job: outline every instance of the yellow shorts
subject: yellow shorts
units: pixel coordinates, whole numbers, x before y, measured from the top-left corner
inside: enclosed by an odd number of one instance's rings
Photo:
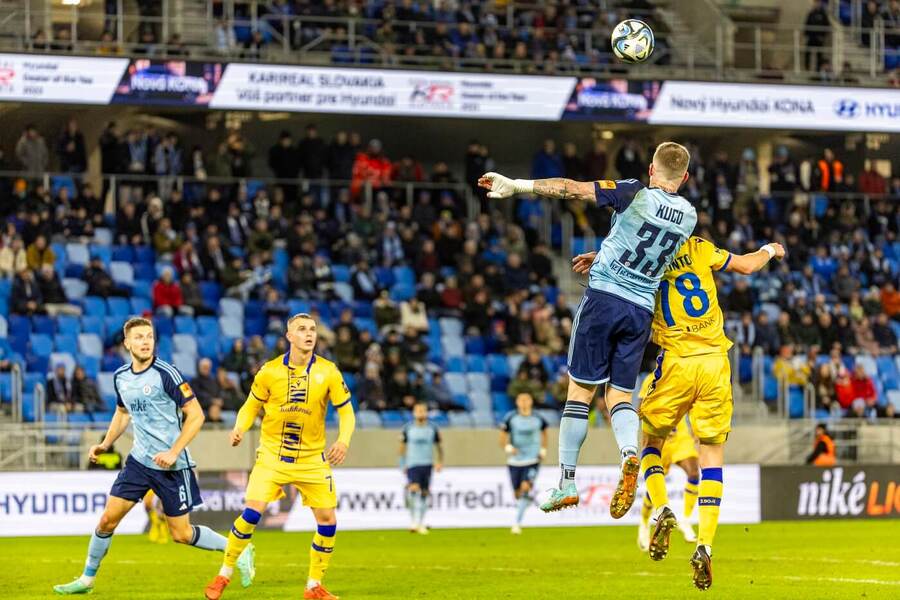
[[[661,452],[661,458],[664,470],[667,472],[670,466],[691,458],[698,458],[698,453],[694,439],[689,430],[686,423],[684,421],[675,428],[675,433],[667,438]]]
[[[730,429],[733,406],[730,363],[727,354],[712,354],[684,357],[677,357],[663,352],[653,379],[642,402],[640,409],[644,433],[666,438],[674,426],[679,423],[690,410],[692,431],[704,444],[723,444]]]
[[[250,475],[246,491],[246,500],[253,501],[271,502],[286,496],[282,486],[292,485],[299,491],[304,505],[313,508],[336,508],[337,500],[332,472],[329,464],[317,456],[314,461],[292,464],[275,464],[270,460],[257,460]]]

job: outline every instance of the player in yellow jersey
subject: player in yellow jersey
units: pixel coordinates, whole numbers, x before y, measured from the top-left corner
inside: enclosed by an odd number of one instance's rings
[[[711,546],[717,525],[722,493],[723,446],[729,432],[732,411],[731,369],[727,354],[733,343],[724,334],[724,319],[718,303],[714,272],[723,270],[748,275],[760,270],[773,258],[783,258],[785,251],[779,243],[768,243],[752,254],[734,255],[699,237],[691,237],[679,250],[667,270],[658,292],[651,339],[661,348],[653,381],[641,407],[644,436],[641,464],[647,491],[655,507],[649,552],[651,559],[660,560],[667,556],[670,532],[677,526],[677,519],[669,507],[662,464],[661,451],[670,432],[690,410],[694,433],[700,441],[699,456],[701,475],[698,500],[699,528],[697,549],[691,559],[694,583],[699,589],[708,589],[712,585]],[[580,273],[587,272],[594,258],[594,252],[573,258],[573,269]]]
[[[664,474],[668,474],[671,464],[679,466],[685,473],[687,479],[683,493],[683,507],[682,518],[678,520],[678,525],[687,543],[696,543],[696,535],[689,521],[696,504],[699,481],[699,467],[697,445],[686,416],[670,433],[662,449],[661,457]],[[638,547],[645,552],[649,550],[650,536],[649,522],[653,506],[649,494],[645,493],[642,506],[638,534]],[[654,376],[650,374],[644,380],[639,393],[641,401],[646,397],[654,380]]]
[[[152,490],[148,490],[143,499],[143,505],[147,513],[150,525],[148,532],[149,541],[153,543],[166,544],[169,540],[169,531],[163,510],[162,503]]]
[[[235,521],[228,539],[224,563],[219,573],[206,589],[206,599],[213,600],[220,598],[232,575],[237,559],[248,544],[266,506],[284,495],[283,486],[292,485],[297,488],[305,505],[311,508],[317,524],[310,552],[309,576],[303,598],[308,599],[337,600],[336,596],[327,591],[322,583],[335,543],[337,500],[331,466],[344,462],[355,426],[355,416],[350,400],[350,393],[336,365],[314,353],[317,337],[316,320],[302,312],[288,319],[286,337],[290,345],[289,352],[264,364],[255,377],[248,398],[240,411],[230,437],[232,446],[237,446],[262,409],[261,437],[255,465],[250,475],[245,497],[245,510]],[[325,420],[328,401],[335,407],[340,420],[339,439],[326,451]],[[251,576],[241,581],[245,588],[253,581]]]

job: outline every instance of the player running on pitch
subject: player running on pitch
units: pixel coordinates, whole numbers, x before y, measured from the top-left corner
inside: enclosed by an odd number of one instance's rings
[[[427,508],[432,472],[440,472],[443,460],[443,451],[439,429],[428,421],[428,410],[426,402],[417,402],[413,408],[413,422],[406,424],[401,434],[399,453],[402,468],[407,475],[407,503],[411,516],[410,531],[425,535],[429,533],[428,528],[423,524]],[[437,453],[438,461],[434,461],[435,449]]]
[[[506,454],[511,483],[517,503],[516,521],[511,530],[511,534],[521,534],[521,526],[525,512],[533,501],[532,493],[541,460],[546,456],[547,440],[547,422],[543,417],[533,411],[533,397],[527,393],[519,393],[515,400],[516,410],[508,412],[501,424],[500,443]]]
[[[331,466],[341,464],[345,459],[355,426],[355,417],[348,389],[336,365],[314,353],[317,339],[316,321],[309,315],[301,312],[288,320],[285,335],[291,347],[287,353],[265,363],[255,377],[248,397],[238,414],[237,421],[230,435],[231,446],[237,446],[254,423],[259,412],[263,411],[260,441],[256,462],[250,475],[245,496],[245,509],[235,521],[227,541],[224,562],[218,574],[205,588],[206,599],[215,600],[221,597],[232,576],[236,561],[248,544],[266,506],[284,495],[283,486],[292,485],[298,489],[305,505],[311,508],[317,524],[311,547],[309,573],[303,598],[310,599],[337,600],[321,583],[335,546],[337,500]],[[327,404],[330,400],[340,419],[339,439],[325,452],[325,423]]]
[[[730,430],[732,403],[731,368],[727,353],[733,344],[725,335],[713,272],[722,270],[747,275],[760,271],[772,258],[783,258],[785,249],[778,243],[765,244],[757,252],[735,256],[698,237],[693,237],[681,248],[668,270],[659,291],[653,326],[653,341],[661,347],[653,380],[641,407],[644,436],[644,446],[641,463],[647,490],[654,507],[649,553],[653,560],[662,560],[667,554],[671,530],[676,526],[676,517],[669,506],[662,464],[661,450],[670,431],[690,411],[693,431],[700,441],[699,458],[701,473],[698,502],[699,528],[696,550],[691,559],[694,585],[703,591],[712,585],[711,547],[717,526],[723,486],[724,443]],[[574,271],[584,273],[589,269],[596,253],[586,253],[573,259]]]
[[[546,513],[577,505],[580,500],[574,477],[580,450],[588,432],[588,412],[598,385],[608,382],[605,399],[622,462],[620,479],[609,506],[612,518],[623,517],[633,505],[640,466],[638,451],[640,421],[631,399],[645,346],[649,338],[656,293],[666,268],[693,230],[697,220],[696,212],[687,200],[677,195],[678,188],[688,179],[689,152],[682,146],[671,141],[658,145],[649,169],[650,188],[636,180],[581,182],[558,178],[539,180],[512,180],[493,172],[480,177],[479,185],[489,190],[488,198],[507,198],[517,194],[534,194],[564,200],[594,201],[615,211],[613,225],[590,269],[589,285],[574,318],[568,357],[570,383],[559,431],[559,459],[561,475],[558,487],[541,507]]]
[[[65,595],[92,593],[98,569],[111,544],[114,531],[128,512],[152,490],[161,503],[173,541],[207,550],[224,551],[227,539],[205,526],[191,526],[189,513],[202,502],[196,477],[192,469],[195,465],[187,448],[205,421],[203,412],[190,386],[175,367],[154,356],[155,342],[152,322],[143,318],[131,318],[123,325],[124,345],[131,355],[131,362],[116,371],[113,379],[117,397],[117,408],[103,442],[90,448],[89,456],[92,462],[115,443],[132,423],[134,435],[133,446],[124,467],[113,484],[103,513],[89,543],[86,564],[82,575],[71,583],[53,586],[55,593]],[[242,556],[238,566],[244,572],[253,573],[253,550]]]

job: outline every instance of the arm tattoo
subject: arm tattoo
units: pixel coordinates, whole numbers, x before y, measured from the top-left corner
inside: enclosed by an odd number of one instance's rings
[[[566,200],[573,199],[585,201],[590,201],[594,200],[594,186],[592,182],[577,182],[570,179],[560,178],[548,178],[534,181],[534,193],[551,199]]]

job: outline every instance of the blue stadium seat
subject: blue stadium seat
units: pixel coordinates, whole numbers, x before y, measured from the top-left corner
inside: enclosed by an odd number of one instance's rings
[[[381,413],[382,426],[386,428],[393,428],[398,429],[403,427],[409,420],[406,411],[388,410]]]
[[[452,337],[444,336],[441,340],[441,344],[444,356],[465,356],[465,348],[463,340],[458,337]]]
[[[191,380],[197,376],[197,359],[196,355],[175,352],[172,356],[172,360],[166,362],[170,362],[180,371],[184,378]]]
[[[131,315],[139,316],[152,311],[152,303],[148,299],[136,296],[132,296],[130,300],[131,310]]]
[[[355,394],[357,383],[356,376],[351,373],[344,373],[343,376],[345,383],[351,394],[355,396]]]
[[[116,404],[116,391],[114,385],[114,373],[102,372],[97,377],[98,390],[105,405],[109,410],[115,410]]]
[[[486,345],[484,339],[479,336],[470,336],[465,338],[465,350],[467,354],[485,355]]]
[[[67,243],[65,247],[66,251],[67,265],[78,264],[76,265],[86,266],[90,260],[90,254],[87,246],[82,243]]]
[[[12,376],[10,372],[0,372],[0,403],[7,403],[11,402],[12,392]]]
[[[219,328],[223,336],[231,338],[244,338],[243,320],[232,316],[223,316],[219,320]]]
[[[113,242],[113,231],[106,227],[99,227],[94,230],[94,234],[92,242],[94,245],[111,246]]]
[[[130,263],[136,262],[135,252],[132,246],[128,245],[114,245],[112,248],[112,260]]]
[[[442,335],[446,336],[450,335],[460,337],[464,334],[464,327],[462,321],[459,319],[450,317],[440,318],[439,322]]]
[[[374,310],[372,302],[359,301],[352,303],[353,313],[355,318],[372,319],[374,318]]]
[[[311,309],[311,304],[309,301],[300,299],[292,299],[288,301],[289,314],[294,315],[300,313],[309,313]]]
[[[49,334],[31,334],[29,345],[31,354],[39,356],[49,356],[53,350],[53,341]]]
[[[505,392],[507,389],[510,381],[509,377],[502,375],[491,375],[490,379],[491,381],[491,392]]]
[[[103,298],[95,296],[87,296],[83,298],[82,306],[83,304],[84,314],[94,317],[103,317],[107,315],[107,306],[106,302]]]
[[[156,259],[154,250],[149,246],[134,246],[134,258],[137,263],[154,264]]]
[[[870,355],[865,354],[861,354],[856,357],[856,364],[862,365],[867,375],[874,378],[878,376],[878,367],[874,358]]]
[[[57,334],[54,339],[54,348],[56,352],[71,353],[73,356],[78,354],[78,349],[77,334]]]
[[[153,320],[157,336],[172,336],[174,333],[174,323],[171,317],[162,316],[156,315]]]
[[[76,335],[80,333],[81,327],[79,318],[77,317],[66,315],[61,315],[56,317],[56,332],[60,334]]]
[[[789,418],[803,418],[805,413],[805,407],[803,389],[799,386],[789,386],[788,393],[788,406]]]
[[[172,337],[175,354],[185,354],[195,357],[199,356],[199,350],[196,338],[193,334],[187,334],[177,333]]]
[[[268,321],[264,314],[258,313],[249,313],[244,320],[244,333],[247,337],[258,335],[265,335],[268,325]]]
[[[487,394],[490,393],[490,380],[487,374],[483,373],[468,373],[466,377],[469,390],[473,392],[479,392]]]
[[[135,263],[133,266],[133,276],[135,280],[147,281],[151,281],[155,280],[157,275],[155,265],[152,263]]]
[[[242,320],[244,315],[244,304],[240,301],[234,298],[222,298],[219,303],[219,313],[221,316],[234,317]]]
[[[93,245],[89,247],[89,255],[91,259],[98,258],[101,260],[106,269],[110,269],[110,264],[112,260],[112,252],[110,247],[107,246]],[[69,254],[70,262],[79,262],[71,260],[71,254]],[[68,251],[68,245],[67,247],[67,253]]]
[[[466,373],[466,368],[465,361],[463,356],[449,356],[446,361],[446,370],[451,373]]]
[[[467,372],[484,373],[488,372],[487,364],[484,357],[481,355],[473,354],[475,355],[468,355],[466,360],[467,362]]]
[[[389,268],[385,267],[375,267],[374,272],[377,283],[380,288],[389,288],[395,283],[393,271]]]
[[[506,393],[493,393],[491,396],[493,412],[506,413],[514,409],[512,401]]]
[[[511,376],[515,374],[518,370],[525,358],[523,354],[510,354],[507,358],[509,369]]]
[[[49,355],[26,354],[26,367],[28,371],[42,373],[47,373],[50,369]]]
[[[350,284],[336,281],[334,284],[334,291],[337,296],[341,300],[345,302],[353,302],[354,298],[354,292],[352,287]]]
[[[71,302],[76,302],[84,298],[88,291],[88,284],[84,281],[80,279],[66,277],[62,279],[61,285],[62,283],[63,290],[67,298]]]
[[[100,337],[94,334],[88,333],[83,333],[78,336],[78,343],[79,353],[100,358],[103,354],[103,343]]]
[[[178,334],[187,334],[196,335],[197,331],[197,327],[193,317],[184,315],[179,315],[174,317],[174,322],[175,332]]]
[[[129,317],[129,315],[112,315],[104,318],[104,323],[105,335],[103,338],[107,344],[113,344],[124,336],[123,328],[125,323]]]
[[[66,175],[55,175],[50,178],[50,191],[53,196],[57,196],[60,190],[64,188],[67,189],[70,198],[75,198],[77,195],[77,188],[73,177]]]
[[[61,364],[65,366],[66,378],[71,378],[75,368],[76,362],[73,354],[62,352],[52,352],[49,359],[50,368],[55,370],[57,366]]]
[[[113,280],[118,284],[130,287],[134,285],[135,277],[134,270],[131,264],[129,263],[118,261],[111,261],[109,268],[109,273]]]
[[[213,334],[218,335],[219,331],[218,318],[211,316],[200,316],[195,319],[197,332],[201,335]]]
[[[34,333],[53,335],[55,331],[55,325],[52,318],[42,315],[34,315],[31,320],[31,331]]]
[[[104,336],[104,328],[103,317],[99,316],[90,316],[89,314],[81,317],[81,333],[92,333],[102,337]]]
[[[403,302],[412,299],[416,294],[416,290],[415,286],[411,284],[398,283],[390,288],[390,298],[396,302]]]
[[[340,264],[332,265],[332,274],[336,282],[345,283],[349,283],[350,281],[351,274],[349,266]]]
[[[374,319],[363,318],[359,318],[355,320],[356,326],[361,330],[368,330],[372,334],[373,338],[377,338],[378,334],[377,326]]]
[[[108,309],[107,314],[109,316],[120,316],[129,317],[131,314],[131,305],[129,300],[121,297],[109,297],[107,300],[107,305]]]
[[[459,395],[466,395],[468,392],[468,386],[465,375],[461,373],[450,372],[445,374],[445,380],[449,393],[454,396]]]
[[[369,410],[363,410],[356,414],[357,422],[361,428],[378,428],[382,427],[382,423],[380,415],[377,412]]]
[[[493,375],[509,377],[510,373],[509,367],[506,355],[498,354],[490,354],[487,358],[490,373]]]
[[[88,378],[95,380],[100,371],[101,359],[97,357],[83,355],[78,357],[78,365],[84,369]]]
[[[222,291],[220,286],[217,282],[211,281],[200,281],[199,285],[202,297],[204,302],[207,306],[212,308],[218,306]]]
[[[474,422],[470,414],[466,412],[450,412],[448,415],[449,426],[456,428],[470,428],[474,426]]]
[[[101,372],[113,372],[125,364],[124,360],[118,353],[113,352],[107,353],[101,358]]]
[[[778,381],[772,376],[764,376],[763,383],[763,397],[765,402],[769,403],[773,403],[777,400],[778,394]]]

